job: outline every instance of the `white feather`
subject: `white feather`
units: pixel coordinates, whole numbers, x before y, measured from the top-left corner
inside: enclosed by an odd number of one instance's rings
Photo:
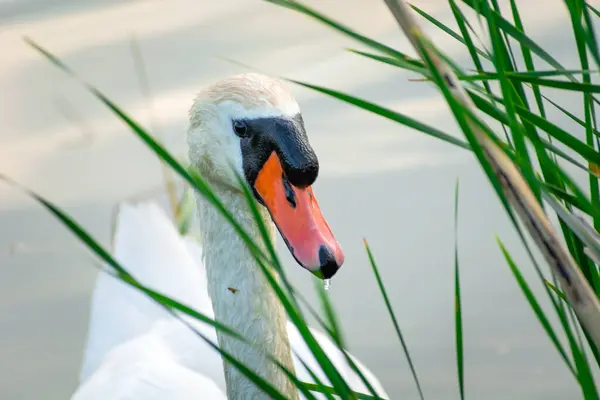
[[[221,357],[189,328],[144,295],[103,271],[99,275],[94,291],[88,336],[79,388],[71,399],[77,400],[124,399],[225,399],[225,382]],[[213,316],[212,306],[206,290],[206,280],[201,248],[192,238],[180,236],[171,222],[155,203],[144,203],[135,205],[123,204],[118,211],[114,245],[114,256],[140,282],[209,316]],[[298,378],[305,382],[314,382],[295,354],[301,357],[323,382],[328,382],[295,326],[288,321],[287,327]],[[354,391],[369,393],[358,377],[350,368],[333,342],[320,332],[312,330],[314,335]],[[186,317],[186,321],[216,343],[216,332],[212,327]],[[381,385],[371,372],[353,358],[381,396],[388,397]]]

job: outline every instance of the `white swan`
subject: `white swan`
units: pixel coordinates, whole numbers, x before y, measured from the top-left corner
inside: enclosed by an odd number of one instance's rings
[[[261,213],[273,241],[276,225],[299,264],[321,277],[331,277],[343,263],[343,253],[321,214],[310,186],[318,175],[318,162],[306,136],[298,105],[286,88],[277,80],[259,74],[243,74],[220,80],[201,91],[191,108],[188,141],[190,161],[211,184],[227,207],[250,234],[260,242],[258,230],[234,174],[244,176],[262,204]],[[224,323],[259,346],[258,350],[187,317],[188,322],[291,399],[299,398],[298,391],[276,365],[267,359],[265,352],[273,355],[304,382],[314,382],[295,354],[300,356],[325,384],[330,384],[293,324],[286,320],[283,308],[247,249],[232,227],[200,196],[196,196],[203,248],[189,237],[182,237],[159,207],[153,203],[122,204],[119,209],[113,241],[114,255],[140,282]],[[93,295],[90,323],[79,387],[73,396],[73,400],[124,399],[267,399],[266,395],[181,322],[140,293],[126,286],[105,272],[100,272]],[[311,330],[353,391],[368,393],[368,389],[348,365],[338,348],[322,333]],[[389,398],[374,375],[353,358],[380,396]]]

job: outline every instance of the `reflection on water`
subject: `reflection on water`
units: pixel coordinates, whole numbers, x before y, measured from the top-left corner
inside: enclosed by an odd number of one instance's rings
[[[0,69],[0,171],[30,186],[65,208],[107,246],[109,242],[112,206],[119,200],[160,187],[160,165],[132,134],[78,84],[47,63],[21,41],[25,34],[47,47],[146,125],[151,124],[148,104],[137,79],[131,53],[132,36],[142,48],[152,93],[152,107],[160,136],[182,157],[186,114],[197,88],[217,78],[243,70],[217,57],[233,58],[267,71],[333,87],[388,105],[455,135],[458,131],[438,93],[425,83],[408,81],[413,76],[342,51],[344,47],[357,46],[318,24],[260,1],[240,0],[203,4],[189,0],[143,2],[0,0],[0,47],[4,53]],[[498,250],[493,234],[498,234],[531,276],[527,259],[479,169],[466,152],[299,87],[294,87],[305,118],[309,135],[323,167],[316,186],[323,211],[344,248],[347,260],[330,291],[353,352],[379,376],[394,398],[416,398],[416,390],[371,272],[361,239],[369,239],[428,399],[457,397],[453,328],[453,190],[457,177],[461,183],[459,240],[462,275],[467,393],[476,398],[562,399],[578,394],[577,387],[526,305]],[[58,223],[24,196],[4,186],[0,190],[0,389],[6,399],[65,399],[74,391],[86,327],[89,297],[95,274],[95,261]],[[383,5],[360,0],[343,3],[311,1],[318,7],[364,32],[413,54]],[[542,19],[533,3],[524,2],[523,18],[531,33],[569,67],[577,67],[574,47],[558,26],[569,26],[561,3],[546,5]],[[312,278],[296,266],[281,242],[280,251],[297,286],[314,300]],[[444,2],[429,0],[416,3],[451,25],[452,18]],[[448,37],[436,34],[436,40],[448,52],[466,61],[467,53]],[[578,128],[557,117],[562,126],[578,135]]]

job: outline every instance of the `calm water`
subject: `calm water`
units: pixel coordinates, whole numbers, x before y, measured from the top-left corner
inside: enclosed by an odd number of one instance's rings
[[[72,67],[147,125],[151,122],[146,99],[140,89],[132,57],[131,39],[135,36],[144,56],[152,93],[155,124],[171,148],[183,155],[184,122],[195,91],[209,81],[245,70],[218,57],[231,58],[269,72],[334,87],[388,105],[454,134],[457,130],[437,92],[424,83],[407,80],[413,76],[346,53],[343,48],[357,45],[312,21],[260,1],[243,0],[215,1],[130,1],[0,0],[0,170],[63,206],[105,244],[109,244],[111,209],[120,200],[160,188],[161,178],[158,162],[117,120],[75,82],[43,60],[21,40],[26,34],[64,59]],[[468,153],[301,88],[294,87],[313,144],[323,168],[315,189],[323,210],[346,253],[346,265],[333,281],[331,291],[353,352],[378,375],[393,398],[416,398],[416,392],[362,247],[363,236],[370,240],[428,399],[457,398],[453,327],[453,189],[458,177],[461,187],[459,239],[463,289],[466,381],[469,397],[491,399],[561,399],[577,396],[579,391],[525,303],[496,245],[494,234],[498,234],[530,277],[532,269],[488,184]],[[5,186],[0,186],[0,399],[66,399],[75,389],[87,324],[89,297],[96,271],[93,258],[57,222],[26,197]],[[380,1],[312,1],[314,5],[359,30],[413,54]],[[541,15],[534,2],[524,2],[523,17],[532,34],[570,68],[578,65],[562,1],[549,1]],[[311,276],[296,266],[280,242],[280,250],[298,287],[314,300]],[[421,0],[416,4],[451,24],[445,1]],[[443,35],[435,39],[449,53],[465,60],[463,48]],[[576,129],[557,117],[564,128]],[[564,94],[553,94],[569,103]]]

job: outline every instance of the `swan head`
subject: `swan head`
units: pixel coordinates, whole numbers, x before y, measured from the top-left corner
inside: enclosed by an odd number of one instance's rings
[[[189,112],[188,148],[190,163],[214,184],[239,192],[238,176],[243,177],[253,192],[258,202],[267,209],[291,253],[299,264],[319,277],[327,279],[335,274],[344,261],[343,251],[335,238],[321,212],[311,186],[317,178],[319,169],[318,159],[308,140],[299,106],[291,93],[279,80],[255,73],[230,76],[204,88],[197,96]]]

